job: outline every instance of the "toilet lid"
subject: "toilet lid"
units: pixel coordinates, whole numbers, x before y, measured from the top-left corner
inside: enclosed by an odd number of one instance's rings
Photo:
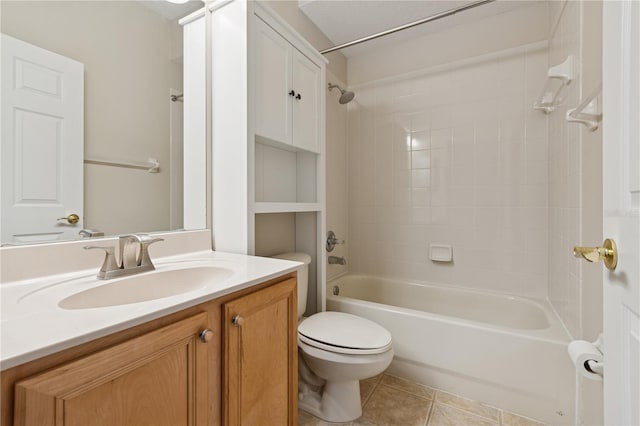
[[[309,345],[339,353],[353,353],[368,354],[381,353],[391,348],[391,335],[386,329],[372,321],[354,315],[338,312],[323,312],[312,315],[297,326],[300,340]]]

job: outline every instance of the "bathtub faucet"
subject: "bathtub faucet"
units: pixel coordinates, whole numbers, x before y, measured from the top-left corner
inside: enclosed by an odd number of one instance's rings
[[[333,264],[346,265],[347,263],[346,259],[344,257],[330,256],[328,258],[328,262],[329,264]]]

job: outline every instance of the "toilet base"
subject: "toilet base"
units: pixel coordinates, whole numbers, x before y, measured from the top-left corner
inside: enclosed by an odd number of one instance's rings
[[[362,411],[360,395],[360,384],[358,380],[353,380],[349,381],[327,381],[320,392],[312,390],[309,386],[301,382],[299,385],[299,408],[321,419],[329,422],[338,423],[350,422],[358,418],[362,415]]]

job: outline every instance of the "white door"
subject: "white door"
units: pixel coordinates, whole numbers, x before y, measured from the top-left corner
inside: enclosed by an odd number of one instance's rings
[[[315,152],[319,152],[320,146],[319,142],[320,104],[321,95],[319,91],[325,89],[320,87],[320,68],[300,52],[294,49],[293,62],[293,86],[297,92],[293,101],[293,144],[299,147]]]
[[[84,64],[3,34],[1,38],[1,61],[2,137],[1,141],[2,211],[1,244],[60,240],[78,237],[78,232],[82,227],[83,205],[83,154]],[[74,224],[62,219],[76,213],[80,220]]]
[[[603,225],[604,237],[615,239],[619,253],[618,267],[613,271],[605,269],[604,276],[604,401],[606,425],[640,425],[640,2],[633,0],[603,2],[603,111],[605,119],[603,123]]]

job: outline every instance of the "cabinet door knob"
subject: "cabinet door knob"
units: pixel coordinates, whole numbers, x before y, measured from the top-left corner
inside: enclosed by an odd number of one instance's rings
[[[242,326],[244,323],[244,317],[243,319],[240,315],[236,315],[232,317],[232,324],[235,326]]]
[[[296,94],[294,90],[291,90],[289,93],[290,96],[295,96]]]
[[[213,333],[212,331],[208,329],[204,329],[199,333],[199,337],[200,339],[203,343],[207,343],[211,341],[213,337]]]
[[[295,98],[298,100],[301,100],[301,96],[300,93],[298,93]]]

